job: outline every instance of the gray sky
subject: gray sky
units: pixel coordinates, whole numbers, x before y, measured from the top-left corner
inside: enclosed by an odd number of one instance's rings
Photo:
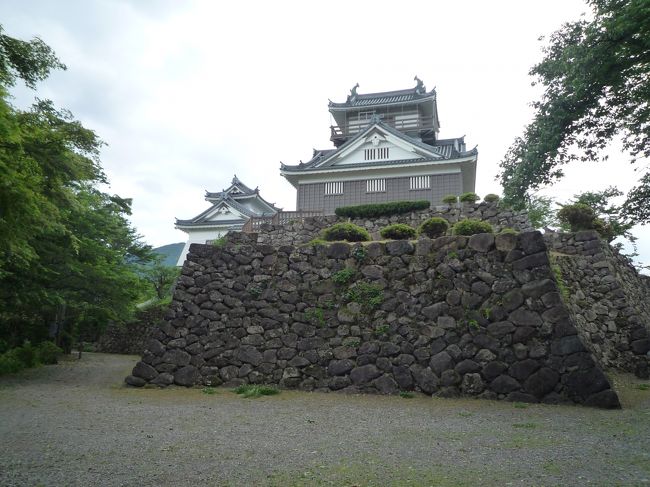
[[[102,152],[102,162],[111,182],[110,191],[134,200],[132,222],[148,243],[156,246],[185,240],[185,234],[173,228],[174,218],[190,218],[207,208],[203,190],[217,191],[227,186],[234,172],[249,186],[259,186],[264,197],[286,209],[295,209],[295,189],[279,175],[279,161],[291,164],[311,158],[312,148],[330,148],[328,100],[343,101],[355,83],[360,83],[359,93],[414,87],[413,77],[418,74],[428,88],[437,87],[442,138],[465,135],[469,147],[478,144],[477,194],[501,191],[495,179],[499,161],[532,114],[529,104],[539,93],[527,72],[541,57],[542,35],[549,35],[564,22],[577,19],[587,9],[581,0],[511,1],[410,1],[244,2],[117,0],[90,1],[6,0],[0,4],[0,18],[7,34],[24,39],[39,36],[53,48],[69,70],[56,73],[38,87],[38,97],[52,99],[57,106],[67,108],[86,126],[95,130],[108,145]],[[581,191],[603,189],[612,183],[627,191],[638,177],[614,148],[609,163],[569,166],[564,181],[544,191],[562,201]],[[650,230],[639,229],[641,259],[650,263]],[[35,94],[23,88],[15,90],[15,105],[27,106]]]

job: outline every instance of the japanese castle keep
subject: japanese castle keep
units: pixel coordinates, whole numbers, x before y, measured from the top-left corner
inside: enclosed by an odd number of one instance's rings
[[[297,190],[297,211],[322,210],[326,214],[333,214],[336,208],[343,206],[406,200],[427,200],[438,206],[445,195],[455,195],[475,190],[477,148],[467,150],[464,138],[438,139],[439,121],[435,89],[427,91],[422,81],[416,77],[417,84],[414,88],[396,91],[364,94],[357,94],[358,84],[354,87],[344,103],[329,102],[329,111],[336,124],[331,127],[331,140],[336,148],[315,151],[310,161],[296,165],[281,165],[281,173]]]

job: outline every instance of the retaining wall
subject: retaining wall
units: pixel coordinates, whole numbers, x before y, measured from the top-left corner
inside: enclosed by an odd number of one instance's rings
[[[639,274],[627,258],[621,255],[606,242],[600,239],[597,231],[584,231],[573,234],[553,233],[545,235],[551,254],[551,259],[561,272],[562,279],[566,286],[565,300],[584,342],[602,366],[635,373],[639,377],[648,378],[650,370],[648,353],[650,349],[650,279],[646,276]]]
[[[578,330],[559,293],[547,255],[545,241],[537,231],[519,234],[494,234],[360,244],[337,243],[313,246],[275,246],[258,243],[260,235],[231,234],[224,247],[192,244],[164,323],[154,330],[142,358],[126,381],[129,385],[235,385],[243,383],[269,383],[308,390],[386,393],[414,390],[444,396],[466,395],[486,398],[549,403],[572,402],[604,407],[619,407],[618,398]]]

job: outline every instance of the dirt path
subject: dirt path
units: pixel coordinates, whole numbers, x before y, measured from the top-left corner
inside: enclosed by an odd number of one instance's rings
[[[444,486],[515,485],[520,486],[581,485],[650,485],[650,391],[638,389],[639,382],[624,376],[616,377],[625,408],[621,411],[607,411],[567,406],[520,405],[485,401],[316,394],[283,391],[280,395],[246,400],[224,389],[210,396],[199,389],[135,389],[123,387],[121,382],[138,357],[85,353],[83,360],[32,370],[0,380],[0,486],[74,486],[331,485],[429,485]]]

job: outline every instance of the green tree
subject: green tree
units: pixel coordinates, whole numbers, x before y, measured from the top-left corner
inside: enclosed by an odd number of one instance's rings
[[[551,36],[542,61],[531,69],[530,74],[545,88],[541,99],[533,104],[535,111],[534,119],[526,128],[522,137],[517,138],[501,162],[500,178],[506,201],[518,208],[524,207],[526,194],[563,176],[561,166],[573,160],[593,161],[601,157],[602,151],[614,139],[620,139],[632,162],[650,155],[650,3],[646,0],[586,0],[593,12],[593,20],[582,19],[565,25]],[[630,194],[625,209],[626,214],[640,222],[650,221],[650,176],[646,173],[641,178],[638,186]]]
[[[550,197],[547,197],[535,194],[531,194],[526,196],[524,204],[524,208],[525,208],[532,226],[536,229],[542,229],[556,227],[558,223],[556,216],[556,211],[551,207],[554,203],[554,199]]]
[[[148,283],[155,293],[155,297],[159,300],[165,299],[170,293],[173,285],[180,273],[180,268],[176,267],[168,266],[162,263],[163,257],[157,255],[153,262],[145,267],[143,271],[144,278]]]
[[[146,282],[138,275],[134,259],[150,259],[150,248],[143,244],[127,220],[132,201],[99,191],[98,186],[107,182],[99,162],[101,141],[93,131],[85,128],[66,111],[57,110],[51,102],[38,100],[29,111],[18,110],[9,104],[7,88],[21,77],[30,88],[53,69],[63,67],[49,47],[38,39],[26,42],[4,36],[0,27],[0,338],[16,346],[26,339],[37,342],[45,338],[51,328],[58,328],[60,344],[65,336],[94,334],[110,320],[126,319],[146,291]]]

